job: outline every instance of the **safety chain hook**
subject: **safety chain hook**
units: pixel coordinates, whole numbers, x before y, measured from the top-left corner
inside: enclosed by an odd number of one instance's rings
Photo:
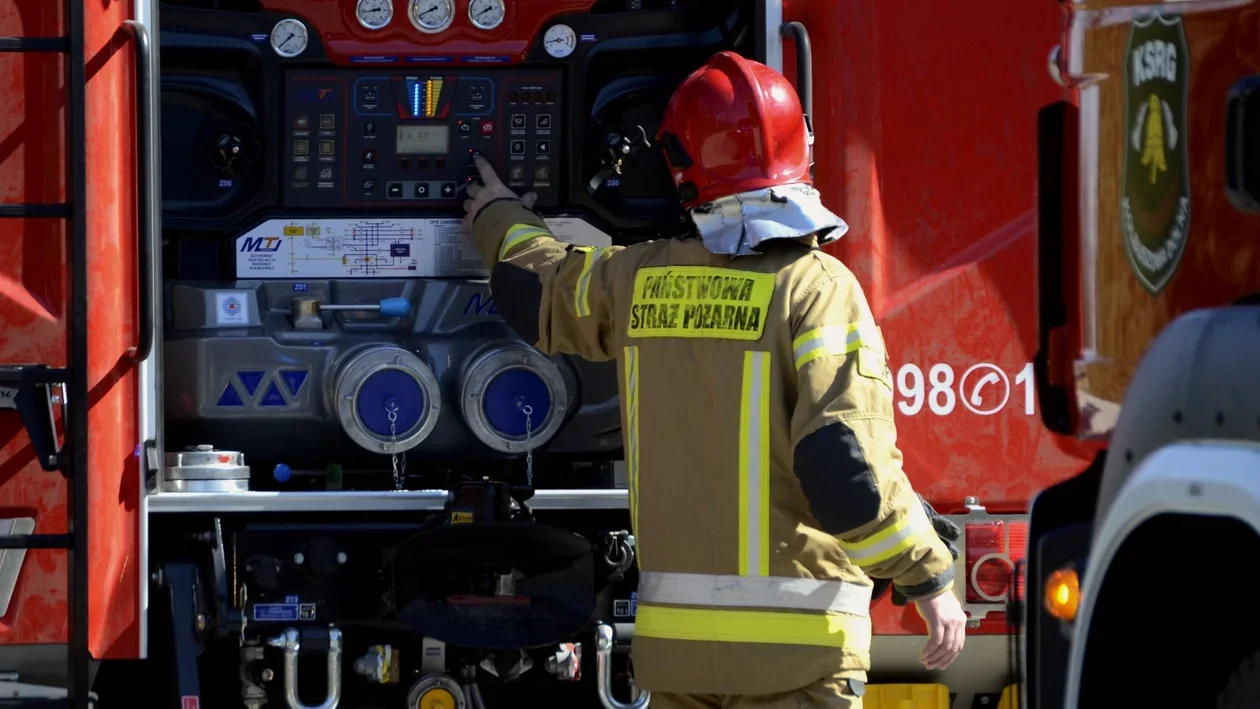
[[[405,452],[400,455],[397,451],[397,432],[396,427],[398,408],[396,401],[391,397],[386,403],[385,408],[390,427],[391,445],[391,457],[394,487],[397,492],[403,489],[405,480],[406,461]]]

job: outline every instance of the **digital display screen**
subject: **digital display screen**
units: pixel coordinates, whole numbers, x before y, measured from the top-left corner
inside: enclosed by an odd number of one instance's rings
[[[398,125],[397,130],[397,142],[396,151],[398,155],[446,155],[449,151],[449,126],[443,125]]]

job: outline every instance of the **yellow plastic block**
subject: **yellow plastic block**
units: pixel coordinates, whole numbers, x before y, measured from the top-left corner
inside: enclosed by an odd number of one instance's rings
[[[950,709],[949,691],[947,686],[939,684],[886,684],[878,685],[872,684],[867,686],[863,701],[864,709]]]
[[[1019,709],[1020,691],[1019,684],[1006,686],[1000,698],[998,709]]]

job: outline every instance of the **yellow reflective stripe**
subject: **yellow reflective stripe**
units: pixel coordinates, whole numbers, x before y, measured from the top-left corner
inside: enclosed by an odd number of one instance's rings
[[[841,648],[857,653],[869,652],[871,634],[869,618],[837,613],[803,613],[718,609],[698,609],[656,606],[639,602],[635,622],[635,636],[680,640],[804,645]]]
[[[739,486],[739,575],[744,576],[765,576],[769,574],[769,395],[771,355],[767,352],[746,352],[744,360],[740,425]]]
[[[586,251],[584,264],[578,278],[575,290],[575,312],[577,317],[585,317],[591,315],[591,309],[589,303],[589,288],[594,266],[603,255],[606,249],[602,248],[597,248]]]
[[[638,522],[638,507],[639,497],[638,490],[639,456],[638,436],[639,432],[638,415],[639,348],[635,346],[625,346],[623,362],[625,380],[624,395],[626,402],[626,458],[629,488],[629,499],[632,528],[636,534],[640,534]],[[640,548],[639,553],[641,563],[642,556]]]
[[[920,544],[925,536],[935,533],[921,505],[914,504],[906,515],[888,527],[859,542],[839,542],[851,562],[863,567],[867,567],[889,560],[906,552]]]
[[[549,235],[547,231],[536,226],[524,224],[515,224],[509,228],[502,243],[499,254],[499,260],[501,261],[505,259],[510,250],[516,246],[538,237]]]
[[[871,347],[878,341],[876,329],[871,325],[863,323],[853,323],[846,326],[826,326],[813,329],[797,337],[793,343],[793,351],[795,359],[795,365],[798,370],[808,363],[822,356],[848,354],[856,351],[864,346]]]

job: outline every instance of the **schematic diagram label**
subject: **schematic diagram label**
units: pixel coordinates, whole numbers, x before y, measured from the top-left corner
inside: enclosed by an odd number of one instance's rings
[[[294,278],[484,278],[490,275],[460,219],[379,219],[269,220],[237,238],[235,247],[237,278],[285,279]],[[547,219],[558,240],[590,247],[611,245],[611,238],[583,220],[574,218]]]

